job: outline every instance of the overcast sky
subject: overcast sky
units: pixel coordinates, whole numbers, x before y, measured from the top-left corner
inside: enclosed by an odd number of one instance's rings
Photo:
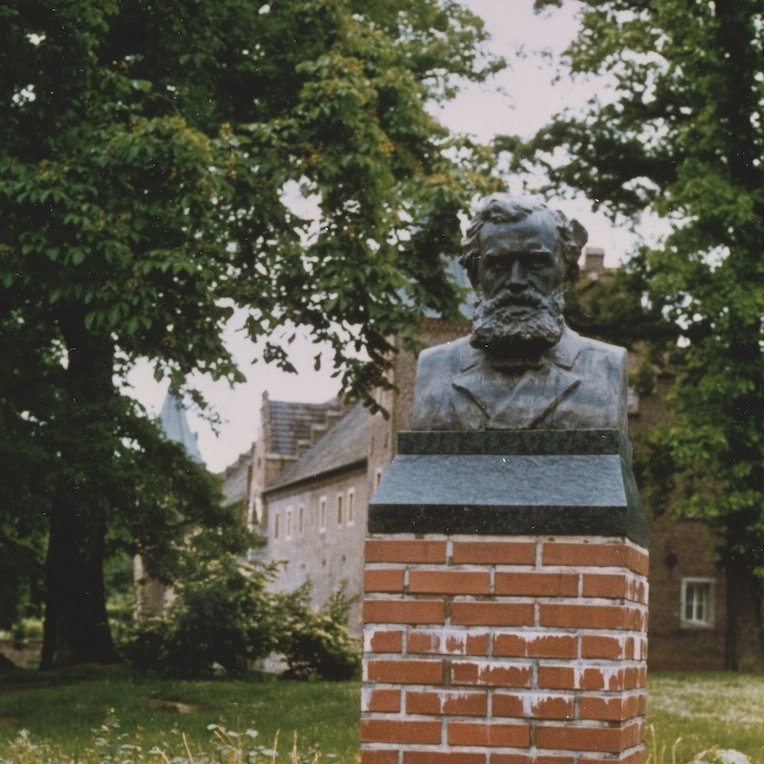
[[[576,25],[570,8],[540,15],[532,13],[533,0],[461,0],[485,20],[492,36],[491,48],[509,60],[510,68],[484,85],[466,87],[456,100],[438,113],[439,118],[453,130],[472,134],[485,142],[498,133],[511,133],[529,137],[554,113],[564,107],[583,103],[593,91],[593,84],[553,83],[555,70],[551,60],[562,51],[574,33]],[[203,379],[195,380],[225,421],[217,437],[207,424],[193,415],[189,417],[191,427],[198,435],[199,447],[207,465],[212,471],[221,471],[250,446],[255,437],[262,393],[266,389],[272,399],[320,402],[336,394],[338,387],[327,371],[318,374],[311,368],[316,349],[306,343],[296,344],[295,364],[300,375],[287,375],[261,364],[251,365],[258,351],[233,330],[230,334],[230,345],[249,381],[233,390],[225,383],[212,383]],[[631,239],[626,231],[614,231],[605,218],[591,213],[586,201],[555,203],[570,217],[575,217],[590,231],[589,244],[605,248],[609,264],[615,264],[629,248]],[[158,414],[167,388],[166,383],[155,383],[149,366],[140,366],[130,377],[134,393],[151,412]],[[545,48],[550,55],[542,57],[533,54]]]

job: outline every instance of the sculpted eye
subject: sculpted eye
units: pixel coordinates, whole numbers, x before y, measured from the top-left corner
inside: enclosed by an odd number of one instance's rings
[[[525,262],[527,267],[530,271],[537,272],[549,267],[553,267],[553,262],[551,257],[545,252],[537,252],[528,257]]]
[[[524,263],[525,267],[528,272],[537,272],[541,270],[545,265],[543,261],[536,257],[527,258]]]

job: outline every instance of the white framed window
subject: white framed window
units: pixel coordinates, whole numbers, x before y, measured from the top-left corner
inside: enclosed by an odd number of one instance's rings
[[[682,579],[681,584],[680,623],[683,627],[694,628],[711,628],[714,624],[714,604],[715,582],[712,578],[687,577]]]
[[[337,525],[340,526],[343,524],[344,516],[344,498],[343,494],[339,493],[337,495],[336,513]]]
[[[300,505],[298,508],[298,534],[302,535],[304,528],[304,506]]]
[[[319,500],[319,533],[324,534],[326,533],[327,509],[327,496],[322,496]]]
[[[382,476],[382,468],[378,467],[375,472],[374,483],[374,489],[376,490],[379,486],[381,482]]]
[[[273,535],[274,539],[278,539],[280,532],[280,514],[277,510],[274,514]]]
[[[285,536],[286,540],[290,540],[292,537],[292,511],[291,507],[286,510],[286,521]]]
[[[354,505],[355,493],[354,489],[350,488],[347,493],[347,525],[350,526],[354,525]]]

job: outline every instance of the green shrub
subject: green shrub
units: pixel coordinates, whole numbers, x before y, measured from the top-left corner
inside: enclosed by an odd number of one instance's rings
[[[309,585],[305,585],[285,598],[282,605],[283,616],[278,648],[284,656],[288,666],[286,676],[301,679],[320,678],[332,680],[343,680],[355,677],[360,669],[360,653],[358,641],[351,636],[347,628],[347,618],[350,601],[346,596],[344,586],[334,594],[318,613],[309,608]]]
[[[188,564],[187,572],[175,589],[175,597],[162,617],[148,618],[137,624],[125,647],[126,656],[135,667],[183,676],[205,676],[221,669],[233,674],[245,671],[255,662],[277,652],[282,653],[288,666],[287,676],[297,678],[347,679],[356,676],[360,665],[359,645],[347,630],[348,599],[342,587],[318,613],[310,609],[310,586],[306,585],[289,594],[278,594],[267,591],[275,573],[273,566],[256,570],[228,556],[213,562]]]
[[[218,666],[231,673],[245,671],[254,661],[268,656],[276,646],[278,602],[277,597],[266,590],[273,576],[273,569],[256,570],[239,562],[230,555],[201,565],[189,565],[183,579],[176,584],[175,597],[164,616],[145,620],[137,625],[126,647],[127,658],[137,667],[154,669],[179,675],[200,676],[212,673]]]

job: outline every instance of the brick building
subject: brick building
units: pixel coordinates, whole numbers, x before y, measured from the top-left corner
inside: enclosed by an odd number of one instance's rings
[[[251,562],[282,561],[276,586],[285,592],[310,579],[314,606],[319,607],[343,582],[351,596],[361,592],[368,499],[395,455],[397,432],[408,429],[411,421],[416,358],[402,349],[396,356],[390,378],[399,392],[380,391],[378,400],[390,413],[389,419],[370,415],[360,404],[348,409],[335,400],[320,404],[288,403],[263,397],[260,428],[253,448],[224,472],[228,497],[246,499],[251,526],[262,536],[262,545],[249,552]],[[725,646],[725,590],[723,572],[715,562],[713,540],[703,523],[675,520],[666,514],[651,519],[649,662],[651,669],[723,669]],[[661,378],[653,394],[642,398],[631,395],[629,417],[630,437],[637,447],[646,433],[667,415],[663,402],[671,379]],[[426,347],[456,338],[468,332],[468,322],[448,323],[433,317],[422,321],[418,338]],[[588,248],[585,253],[580,288],[590,289],[607,276],[602,249]],[[351,628],[360,631],[360,611],[356,603],[351,613]],[[631,358],[634,371],[638,358]]]

